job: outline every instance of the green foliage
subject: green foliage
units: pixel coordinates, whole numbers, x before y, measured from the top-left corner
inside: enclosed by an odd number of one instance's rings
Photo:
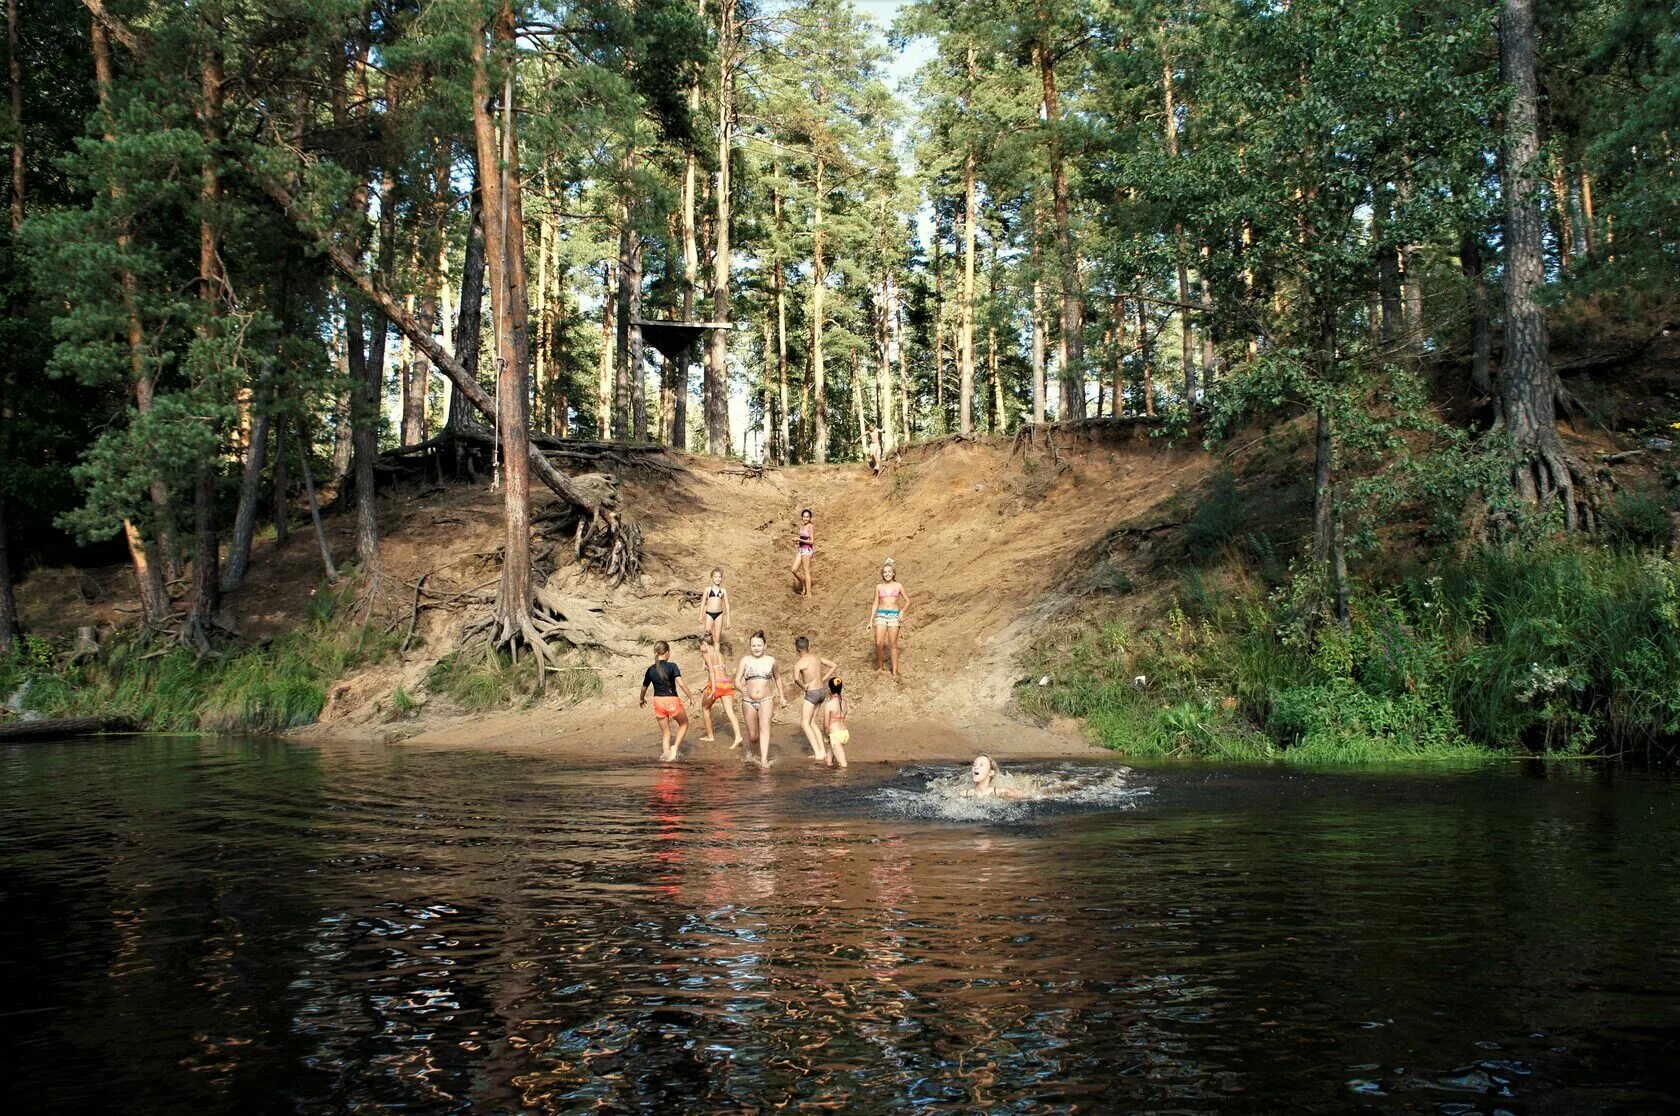
[[[342,632],[319,625],[310,625],[279,637],[270,646],[198,657],[185,648],[151,647],[124,640],[112,641],[92,663],[60,670],[38,655],[0,669],[0,688],[28,683],[24,705],[34,712],[57,717],[96,715],[122,717],[159,731],[225,731],[278,732],[316,721],[324,708],[330,683],[354,668],[376,663],[395,648],[392,638],[373,632]]]
[[[1228,471],[1220,471],[1215,477],[1209,491],[1184,527],[1185,551],[1193,561],[1206,561],[1214,557],[1234,539],[1241,525],[1242,515],[1241,500],[1234,475]]]
[[[1607,502],[1601,513],[1601,528],[1606,539],[1614,545],[1635,549],[1659,549],[1668,542],[1673,530],[1673,504],[1664,494],[1646,490],[1620,492]]]
[[[1680,732],[1680,569],[1664,558],[1555,543],[1517,551],[1489,548],[1413,575],[1390,589],[1356,594],[1347,630],[1325,619],[1321,586],[1301,576],[1267,598],[1217,592],[1192,574],[1162,628],[1134,631],[1113,623],[1074,632],[1040,651],[1031,668],[1055,683],[1025,690],[1020,705],[1035,715],[1085,716],[1098,739],[1134,755],[1229,755],[1261,729],[1283,759],[1305,762],[1351,762],[1479,756],[1495,749],[1661,754]]]

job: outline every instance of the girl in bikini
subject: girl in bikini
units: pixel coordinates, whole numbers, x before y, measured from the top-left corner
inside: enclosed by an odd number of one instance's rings
[[[763,767],[769,767],[768,756],[772,719],[776,706],[786,704],[779,667],[775,658],[766,654],[766,638],[763,630],[753,633],[749,646],[750,653],[740,660],[733,681],[741,696],[746,715],[748,738],[758,740],[759,752],[756,762]]]
[[[970,768],[972,785],[960,792],[963,797],[980,798],[1000,798],[1018,800],[1031,800],[1041,796],[997,785],[997,780],[1005,773],[988,754],[980,754],[974,760]]]
[[[702,604],[705,618],[704,637],[715,639],[719,646],[730,619],[730,611],[727,593],[723,586],[723,571],[718,567],[713,567],[710,583],[704,590]]]
[[[829,678],[827,688],[828,692],[823,711],[830,756],[826,764],[843,768],[848,766],[845,747],[849,742],[849,730],[845,722],[848,707],[842,693],[843,687],[842,679],[837,674]]]
[[[735,684],[729,675],[714,635],[709,632],[701,640],[701,651],[703,662],[708,674],[708,681],[702,694],[702,710],[704,718],[705,734],[701,739],[708,742],[715,739],[711,712],[713,705],[722,702],[725,713],[734,735],[731,750],[741,747],[742,736],[734,707]]]
[[[810,564],[814,549],[813,516],[811,509],[807,508],[800,512],[800,525],[798,529],[796,553],[792,567],[792,571],[796,581],[796,592],[805,596],[811,595],[813,588]]]
[[[868,623],[873,625],[877,674],[883,670],[884,660],[890,657],[891,671],[895,681],[899,679],[899,663],[898,642],[901,625],[911,603],[910,599],[902,584],[897,581],[894,561],[890,558],[882,565],[881,581],[877,586]]]
[[[795,646],[799,656],[794,667],[794,682],[804,693],[800,716],[802,730],[811,746],[816,762],[828,762],[821,731],[817,722],[817,715],[827,698],[827,681],[833,674],[837,664],[811,652],[809,638],[802,635],[795,639]]]
[[[662,735],[661,762],[670,762],[676,760],[688,726],[688,719],[683,701],[677,696],[679,687],[683,695],[692,701],[692,694],[677,665],[669,660],[669,646],[664,640],[654,644],[655,660],[645,673],[638,704],[646,707],[649,687],[653,690],[653,707]],[[674,720],[676,724],[675,738],[673,742],[671,725]]]

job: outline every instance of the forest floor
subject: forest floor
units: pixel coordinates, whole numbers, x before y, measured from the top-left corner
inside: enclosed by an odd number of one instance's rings
[[[401,740],[416,747],[532,749],[632,760],[654,755],[658,728],[635,698],[655,640],[665,639],[694,689],[705,679],[695,642],[702,623],[696,598],[714,565],[723,567],[733,610],[725,651],[732,666],[753,629],[766,630],[772,652],[791,670],[794,636],[809,635],[817,652],[840,663],[853,709],[853,761],[965,758],[982,749],[1007,757],[1071,755],[1090,751],[1079,721],[1032,722],[1014,711],[1028,651],[1054,625],[1123,610],[1145,623],[1159,618],[1178,589],[1185,530],[1223,469],[1236,475],[1246,530],[1266,529],[1285,556],[1298,550],[1310,498],[1311,426],[1304,418],[1237,435],[1211,453],[1189,438],[1174,446],[1139,422],[1098,422],[1023,444],[1013,439],[946,440],[908,449],[876,473],[864,465],[798,466],[749,475],[738,462],[677,453],[660,459],[662,468],[618,470],[624,505],[647,535],[644,575],[616,589],[562,569],[564,592],[603,602],[599,633],[617,651],[591,650],[580,661],[601,680],[601,694],[578,701],[540,695],[521,707],[490,713],[465,713],[427,685],[435,663],[456,649],[461,628],[485,606],[411,609],[423,574],[428,600],[495,588],[501,532],[500,499],[483,479],[429,491],[411,479],[380,493],[381,590],[366,615],[395,642],[415,623],[410,645],[332,684],[321,721],[296,733],[307,739]],[[1577,456],[1615,484],[1650,485],[1670,451],[1640,449],[1675,405],[1671,386],[1680,381],[1680,343],[1666,338],[1629,368],[1617,368],[1615,389],[1596,392],[1591,370],[1568,384],[1595,414],[1563,434]],[[294,511],[295,529],[284,547],[269,532],[254,547],[249,578],[224,601],[223,623],[240,643],[255,644],[302,624],[316,592],[327,592],[315,540]],[[26,627],[62,641],[83,624],[108,632],[135,622],[131,573],[119,567],[34,570],[17,589]],[[902,682],[874,673],[869,611],[881,561],[891,555],[913,603],[901,636]],[[790,572],[799,509],[815,514],[814,596],[798,596]],[[808,755],[797,722],[797,693],[789,681],[790,704],[778,717],[772,756]],[[716,743],[700,743],[698,723],[689,734],[691,759],[734,762],[727,722],[718,709]],[[331,513],[325,522],[339,560],[353,555],[353,516]],[[1404,548],[1411,525],[1395,523],[1384,544]],[[341,604],[335,623],[360,623],[363,613]],[[538,488],[532,495],[538,517],[549,496]]]

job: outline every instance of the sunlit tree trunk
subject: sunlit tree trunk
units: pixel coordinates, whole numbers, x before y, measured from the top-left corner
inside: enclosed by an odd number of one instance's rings
[[[204,12],[207,45],[201,67],[200,129],[206,147],[200,169],[200,209],[199,296],[203,306],[200,334],[208,349],[218,335],[224,292],[224,279],[220,256],[220,228],[221,182],[219,162],[222,139],[223,63],[220,44],[222,31],[221,10],[213,5]],[[194,514],[195,530],[191,600],[181,639],[203,650],[208,648],[215,615],[220,606],[219,545],[216,516],[216,456],[212,453],[198,463],[195,481]]]
[[[529,647],[537,654],[540,680],[546,667],[545,642],[533,624],[529,510],[529,327],[519,142],[517,135],[513,75],[516,24],[511,6],[503,3],[490,30],[498,62],[504,69],[500,95],[500,137],[491,114],[491,81],[483,28],[476,28],[473,38],[473,120],[485,220],[485,245],[498,359],[498,424],[500,428],[504,537],[501,576],[497,603],[498,643]]]
[[[1152,355],[1153,345],[1148,333],[1145,302],[1140,297],[1136,302],[1144,413],[1146,417],[1155,417],[1155,407],[1152,377]]]
[[[481,173],[476,169],[469,206],[468,238],[465,249],[453,342],[454,356],[471,377],[477,378],[482,340],[482,311],[486,262],[485,221],[480,186]],[[447,419],[448,428],[456,431],[480,422],[473,406],[457,385],[451,383]]]
[[[1031,362],[1033,382],[1032,422],[1036,425],[1046,422],[1047,360],[1048,352],[1042,271],[1043,265],[1040,227],[1041,206],[1035,195],[1032,213],[1030,256],[1032,280]]]
[[[1112,414],[1119,418],[1124,412],[1124,394],[1126,339],[1127,324],[1125,298],[1117,295],[1114,299],[1113,311],[1114,329],[1114,343],[1111,398],[1112,398]]]
[[[1060,132],[1062,118],[1055,74],[1055,60],[1051,44],[1040,40],[1033,45],[1034,60],[1040,73],[1046,140],[1052,180],[1053,211],[1061,276],[1062,323],[1058,341],[1058,369],[1061,385],[1061,404],[1059,417],[1064,421],[1085,418],[1084,349],[1083,332],[1084,302],[1071,226],[1071,215],[1068,179]],[[1041,27],[1048,24],[1048,12],[1041,6],[1038,13]]]
[[[963,233],[964,249],[960,312],[959,365],[959,409],[958,432],[965,437],[973,434],[973,403],[976,356],[975,349],[976,306],[975,301],[977,206],[977,152],[971,139],[966,146],[964,165],[964,200]],[[973,92],[976,79],[976,49],[972,41],[967,48],[966,60],[968,80],[963,96],[964,110],[971,109]]]
[[[825,311],[824,300],[826,277],[822,220],[825,206],[825,160],[819,153],[815,159],[812,228],[812,287],[810,311],[811,349],[810,357],[813,425],[812,430],[812,455],[818,465],[827,463],[827,426],[824,354]]]
[[[126,262],[131,240],[126,228],[118,231],[119,282],[124,310],[125,332],[136,411],[143,416],[151,413],[154,397],[154,377],[151,363],[147,360],[136,278]],[[170,609],[164,578],[167,559],[159,561],[139,528],[130,519],[124,519],[124,533],[135,575],[143,616],[148,626],[160,625]],[[112,129],[110,98],[113,71],[106,30],[96,17],[92,22],[90,41],[95,64],[96,83],[106,142],[114,144],[116,137]],[[156,479],[150,486],[159,552],[167,555],[174,542],[170,523],[173,513],[165,485]],[[111,191],[113,199],[121,199],[121,188],[113,181]]]
[[[775,169],[772,187],[772,201],[775,242],[773,249],[772,277],[774,290],[776,326],[776,376],[779,401],[777,448],[779,464],[787,464],[791,460],[792,452],[790,437],[788,366],[788,350],[785,271],[782,256],[783,230],[783,199],[777,184],[781,181],[779,163]]]
[[[614,261],[603,261],[602,323],[598,370],[596,409],[597,421],[597,436],[603,440],[611,436],[614,410],[614,373],[616,365],[616,330],[615,317],[617,284]]]
[[[718,111],[718,171],[714,196],[715,210],[712,290],[714,322],[731,321],[731,300],[732,143],[734,123],[734,85],[736,23],[736,0],[723,0],[720,12]],[[720,328],[708,332],[704,377],[704,389],[708,451],[718,456],[731,451],[728,405],[728,368],[729,330]]]

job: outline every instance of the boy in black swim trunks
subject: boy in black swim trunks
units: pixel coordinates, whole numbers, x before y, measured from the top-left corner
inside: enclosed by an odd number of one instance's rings
[[[828,681],[838,665],[811,652],[809,638],[803,635],[796,638],[795,647],[799,656],[793,668],[794,683],[804,692],[804,700],[800,702],[801,727],[812,749],[814,759],[818,762],[827,762],[827,754],[818,717],[827,696]]]

